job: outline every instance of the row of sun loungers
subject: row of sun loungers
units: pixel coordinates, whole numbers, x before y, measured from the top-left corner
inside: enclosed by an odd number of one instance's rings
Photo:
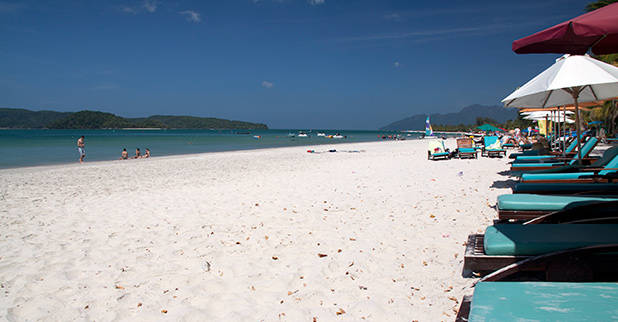
[[[481,146],[477,146],[471,138],[457,138],[457,149],[452,154],[446,148],[443,141],[438,139],[432,140],[428,143],[428,159],[431,160],[449,159],[452,157],[461,158],[459,159],[470,158],[478,159],[478,152],[480,151],[481,156],[490,157],[495,157],[506,156],[506,151],[500,142],[499,138],[496,136],[485,136]]]
[[[601,321],[618,319],[618,182],[618,147],[611,147],[604,152],[603,156],[587,165],[583,165],[562,159],[558,162],[548,160],[547,164],[560,163],[561,172],[520,173],[520,181],[513,189],[513,194],[498,196],[497,207],[498,216],[493,225],[486,228],[484,234],[472,234],[468,238],[464,260],[464,276],[484,276],[475,286],[474,295],[464,297],[456,321],[551,320],[586,320]],[[582,146],[582,155],[588,155],[597,144],[596,138],[590,138]],[[514,164],[527,164],[522,162],[521,155],[515,158]],[[591,151],[585,151],[587,145]]]

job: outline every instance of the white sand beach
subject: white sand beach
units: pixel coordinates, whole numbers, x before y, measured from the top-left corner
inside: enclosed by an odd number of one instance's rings
[[[75,320],[310,321],[359,320],[382,321],[452,321],[463,295],[472,293],[473,279],[462,278],[464,244],[469,233],[480,232],[498,216],[493,208],[497,195],[511,192],[503,185],[491,189],[492,183],[509,179],[497,173],[507,169],[507,159],[427,161],[425,140],[413,140],[283,148],[105,162],[0,170],[0,318],[8,320]],[[363,152],[307,153],[306,149],[358,150]]]

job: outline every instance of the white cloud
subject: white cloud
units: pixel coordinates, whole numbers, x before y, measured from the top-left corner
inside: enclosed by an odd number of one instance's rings
[[[394,64],[393,64],[395,68],[399,68],[401,66],[400,62],[396,61],[395,60]]]
[[[191,22],[198,23],[201,21],[200,13],[190,10],[187,10],[179,12],[180,13],[178,14],[185,15],[187,21]]]
[[[267,81],[264,81],[261,83],[262,87],[267,88],[271,88],[275,85],[271,82]]]
[[[127,6],[121,8],[121,10],[122,12],[132,14],[137,14],[137,10],[136,9],[131,7],[125,7]]]
[[[149,12],[150,13],[154,13],[157,9],[157,5],[158,5],[156,0],[144,0],[143,6],[145,10]]]
[[[308,3],[315,6],[316,5],[320,5],[325,3],[325,0],[308,0]]]
[[[402,19],[401,15],[397,13],[392,13],[384,15],[384,18],[388,20],[397,21],[401,21]]]

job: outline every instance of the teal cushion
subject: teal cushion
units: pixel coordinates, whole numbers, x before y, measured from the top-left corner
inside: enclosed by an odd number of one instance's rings
[[[516,170],[516,168],[535,167],[551,167],[562,166],[565,164],[563,163],[553,163],[547,162],[549,163],[515,163],[511,166],[513,170]]]
[[[439,153],[434,153],[430,155],[435,157],[439,156],[446,156],[450,154],[446,152],[441,152]]]
[[[597,192],[605,192],[608,194],[613,194],[618,193],[618,183],[518,183],[512,189],[514,193],[534,193],[541,192],[545,193],[549,192],[557,194],[569,194],[581,192],[588,192],[592,191]]]
[[[594,172],[574,172],[572,173],[558,173],[536,174],[524,173],[521,177],[522,182],[533,180],[568,180],[579,179],[583,176],[587,176],[594,175]]]
[[[484,237],[484,250],[487,255],[519,256],[528,255],[526,256],[538,255],[556,251],[595,245],[618,243],[618,224],[548,224],[528,225],[506,224],[498,224],[487,227]]]
[[[529,155],[527,156],[523,155],[521,156],[517,156],[515,162],[525,160],[536,160],[543,159],[556,158],[556,155]]]
[[[476,284],[469,314],[469,321],[605,321],[616,320],[618,316],[618,283],[576,283],[554,282],[480,282]]]
[[[476,153],[476,150],[473,148],[460,148],[457,150],[461,153]]]
[[[556,211],[564,209],[568,205],[591,203],[594,203],[600,201],[613,201],[618,200],[618,196],[559,196],[549,195],[527,194],[507,194],[498,196],[498,200],[497,204],[499,210],[516,210],[523,211],[528,210],[551,211]]]

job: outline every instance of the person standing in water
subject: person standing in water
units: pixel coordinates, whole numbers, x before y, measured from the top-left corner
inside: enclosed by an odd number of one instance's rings
[[[77,141],[77,147],[79,155],[79,162],[82,163],[85,157],[85,147],[84,136],[82,135]]]

